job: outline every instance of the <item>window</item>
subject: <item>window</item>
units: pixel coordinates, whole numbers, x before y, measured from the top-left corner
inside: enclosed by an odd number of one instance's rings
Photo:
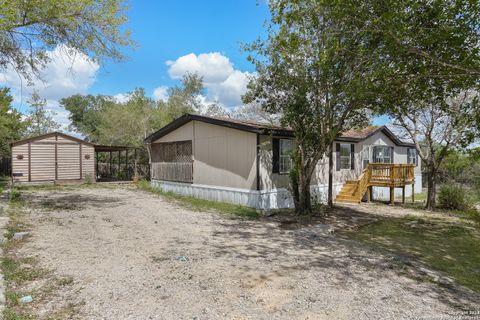
[[[417,153],[415,148],[408,148],[407,151],[407,162],[408,164],[412,164],[417,165]]]
[[[282,173],[288,173],[291,169],[293,165],[291,156],[294,146],[293,140],[287,139],[280,139],[279,142],[279,172]]]
[[[393,163],[393,147],[387,146],[375,146],[374,148],[373,161],[375,163]]]
[[[368,165],[370,162],[371,147],[369,146],[363,146],[362,153],[362,168],[365,169],[369,166]]]
[[[340,169],[351,169],[351,145],[349,144],[340,144],[340,149],[339,153],[340,157]]]

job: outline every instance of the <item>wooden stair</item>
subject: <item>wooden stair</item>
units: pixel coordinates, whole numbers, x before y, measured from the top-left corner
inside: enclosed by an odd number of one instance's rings
[[[360,195],[359,181],[355,180],[347,180],[343,186],[342,187],[341,191],[337,194],[336,198],[336,202],[347,203],[360,203],[361,199],[364,195]]]
[[[411,164],[392,164],[370,163],[367,168],[363,170],[358,180],[347,180],[336,197],[336,202],[351,203],[360,203],[366,193],[370,191],[368,201],[372,201],[372,186],[389,187],[390,189],[390,202],[394,204],[394,189],[397,187],[401,187],[403,191],[402,198],[403,198],[402,202],[405,203],[405,186],[412,184],[412,199],[414,199],[414,170],[415,166]]]

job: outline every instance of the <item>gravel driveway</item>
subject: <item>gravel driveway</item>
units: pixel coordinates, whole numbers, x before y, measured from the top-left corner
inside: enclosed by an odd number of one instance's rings
[[[152,194],[126,188],[80,188],[69,192],[37,192],[30,195],[31,199],[57,207],[52,211],[33,210],[28,218],[33,226],[31,239],[22,248],[22,254],[37,256],[42,267],[52,270],[58,275],[74,277],[73,284],[57,295],[59,300],[68,299],[79,307],[78,319],[412,319],[418,319],[444,316],[455,312],[440,288],[432,283],[422,283],[400,275],[397,270],[392,269],[388,259],[347,241],[320,232],[314,227],[291,230],[280,228],[276,222],[233,220],[211,213],[189,211]]]

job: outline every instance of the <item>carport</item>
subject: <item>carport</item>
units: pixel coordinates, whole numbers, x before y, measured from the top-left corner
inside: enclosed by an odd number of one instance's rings
[[[132,147],[123,146],[94,145],[96,163],[95,165],[97,181],[127,181],[131,180],[133,176],[138,175],[137,170],[137,149]]]

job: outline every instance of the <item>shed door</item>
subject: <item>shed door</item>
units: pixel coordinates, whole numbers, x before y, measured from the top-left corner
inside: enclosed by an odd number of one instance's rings
[[[31,143],[31,181],[46,181],[55,179],[55,144],[37,143]]]
[[[57,160],[58,180],[69,180],[80,179],[80,149],[79,144],[75,143],[63,143],[59,142],[57,146]]]

